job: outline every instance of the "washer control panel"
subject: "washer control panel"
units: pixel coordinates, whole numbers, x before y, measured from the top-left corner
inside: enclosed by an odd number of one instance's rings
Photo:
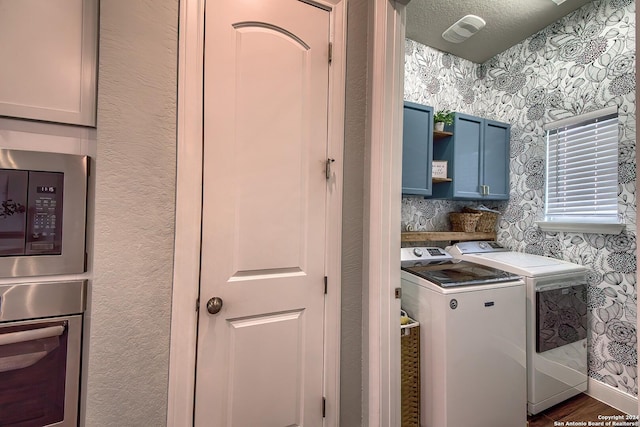
[[[468,241],[466,242],[462,242],[456,243],[446,249],[448,253],[450,253],[455,256],[455,255],[459,255],[476,253],[499,252],[510,251],[499,243],[495,241]]]
[[[410,266],[424,264],[424,265],[436,263],[444,261],[449,261],[453,259],[453,257],[443,249],[438,247],[409,247],[405,248],[401,248],[401,262],[402,266]]]

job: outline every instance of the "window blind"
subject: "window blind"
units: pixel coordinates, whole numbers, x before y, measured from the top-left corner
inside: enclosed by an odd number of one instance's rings
[[[545,221],[583,222],[590,223],[618,222],[618,119],[616,107],[613,112],[609,109],[601,110],[602,114],[589,113],[588,117],[580,116],[558,122],[545,126],[547,130],[547,163],[546,186]]]

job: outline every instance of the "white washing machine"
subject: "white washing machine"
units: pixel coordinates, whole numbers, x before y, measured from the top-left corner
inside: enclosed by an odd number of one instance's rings
[[[448,252],[457,258],[508,271],[523,277],[527,288],[527,405],[529,414],[535,414],[587,390],[587,343],[586,268],[580,265],[552,258],[512,251],[508,250],[496,242],[460,242],[447,248]]]
[[[402,248],[402,307],[409,315],[420,323],[421,407],[421,427],[510,427],[526,425],[526,401],[525,284],[518,276],[496,269],[472,263],[456,261],[441,248]]]

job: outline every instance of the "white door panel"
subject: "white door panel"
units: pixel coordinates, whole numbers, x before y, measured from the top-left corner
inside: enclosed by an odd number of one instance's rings
[[[271,425],[283,426],[300,425],[299,409],[302,405],[298,398],[303,396],[303,357],[304,347],[301,343],[304,332],[304,311],[294,311],[285,313],[266,315],[245,319],[231,320],[230,353],[239,356],[230,365],[229,382],[233,395],[231,400],[234,406],[232,412],[238,416],[234,420],[234,425],[262,425],[263,419],[268,419]],[[271,339],[275,336],[281,337],[275,344]],[[253,378],[250,383],[245,381],[246,377]],[[269,370],[261,369],[265,365],[269,366]],[[264,394],[264,390],[269,390],[269,394]]]
[[[272,0],[265,2],[225,0],[207,3],[205,53],[203,208],[202,261],[197,361],[195,426],[322,426],[325,245],[327,185],[324,170],[327,152],[329,12],[296,0]],[[223,300],[221,312],[211,315],[206,310],[207,300],[215,295]]]

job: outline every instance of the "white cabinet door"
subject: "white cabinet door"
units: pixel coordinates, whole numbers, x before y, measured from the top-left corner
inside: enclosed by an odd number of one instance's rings
[[[14,117],[89,126],[95,126],[97,28],[98,0],[0,0],[0,78],[0,115]]]

